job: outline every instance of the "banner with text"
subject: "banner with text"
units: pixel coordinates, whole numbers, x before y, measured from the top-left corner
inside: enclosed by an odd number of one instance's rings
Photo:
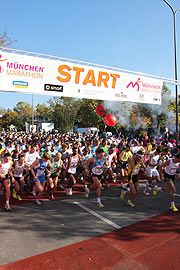
[[[87,65],[59,60],[48,59],[40,57],[30,56],[0,51],[0,91],[19,92],[36,94],[40,94],[71,97],[103,100],[118,101],[154,104],[161,104],[161,98],[163,82],[162,80],[121,72],[108,68],[96,67],[92,65]]]

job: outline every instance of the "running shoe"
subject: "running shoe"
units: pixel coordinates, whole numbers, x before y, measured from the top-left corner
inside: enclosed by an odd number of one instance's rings
[[[19,196],[17,196],[18,201],[22,201],[23,199]]]
[[[43,204],[37,199],[35,199],[35,203],[38,205],[39,205]]]
[[[153,190],[153,195],[156,195],[158,192],[158,188],[157,190],[158,186],[155,186]]]
[[[5,207],[6,212],[7,211],[11,211],[11,208],[8,202],[7,204],[6,202]]]
[[[151,194],[147,191],[145,191],[142,193],[146,196],[149,196]]]
[[[116,183],[116,178],[117,177],[113,178],[113,183]]]
[[[55,200],[55,199],[54,195],[50,195],[49,200]]]
[[[180,211],[174,206],[176,205],[174,205],[170,207],[170,211],[171,210],[174,212]]]
[[[97,202],[97,206],[100,208],[103,208],[104,206],[101,202]]]
[[[72,194],[72,188],[68,188],[67,190],[66,188],[66,194],[67,196],[71,196]]]
[[[121,183],[120,186],[120,188],[125,188],[125,187],[124,183]]]
[[[89,192],[86,186],[85,189],[85,197],[88,198],[89,196]]]
[[[134,202],[129,201],[128,203],[127,201],[127,205],[131,207],[132,207],[136,206],[132,203]]]
[[[12,194],[13,198],[17,199],[17,197],[16,190],[15,192],[14,190]]]
[[[124,200],[125,196],[124,191],[122,190],[120,195],[120,199],[123,200]]]

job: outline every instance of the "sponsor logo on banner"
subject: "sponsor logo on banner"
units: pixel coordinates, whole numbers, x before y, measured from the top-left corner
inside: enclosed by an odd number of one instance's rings
[[[139,77],[138,80],[134,83],[131,81],[126,87],[126,88],[133,87],[131,88],[136,88],[138,92],[140,89],[140,83],[142,83],[142,82]]]
[[[28,88],[28,82],[20,81],[14,81],[12,82],[14,87],[19,88]]]
[[[127,99],[127,95],[126,95],[122,92],[118,94],[117,92],[115,95],[115,97],[119,98],[123,98]]]
[[[6,75],[10,76],[14,76],[24,78],[42,79],[43,79],[44,67],[42,66],[18,62],[7,62],[6,69]],[[5,60],[7,60],[6,58]]]
[[[146,82],[140,80],[140,78],[138,78],[136,82],[132,82],[132,81],[125,87],[128,88],[132,88],[138,90],[136,91],[140,91],[145,93],[160,94],[161,92],[161,86],[159,85]],[[139,98],[141,99],[140,95]]]
[[[52,91],[63,92],[63,86],[59,85],[45,84],[44,86],[44,90],[47,91]]]
[[[139,99],[144,99],[144,95],[142,94],[140,94],[139,97]]]

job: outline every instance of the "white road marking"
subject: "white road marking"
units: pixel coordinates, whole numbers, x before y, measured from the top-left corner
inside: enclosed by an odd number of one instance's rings
[[[86,211],[98,218],[102,220],[104,222],[108,224],[116,229],[118,229],[123,228],[110,220],[106,218],[105,218],[94,211],[90,209],[78,202],[72,202],[75,204]]]

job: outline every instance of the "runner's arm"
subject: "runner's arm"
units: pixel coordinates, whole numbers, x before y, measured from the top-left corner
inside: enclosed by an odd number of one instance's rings
[[[159,166],[160,168],[164,167],[164,168],[170,164],[170,160],[169,159],[160,165]]]

